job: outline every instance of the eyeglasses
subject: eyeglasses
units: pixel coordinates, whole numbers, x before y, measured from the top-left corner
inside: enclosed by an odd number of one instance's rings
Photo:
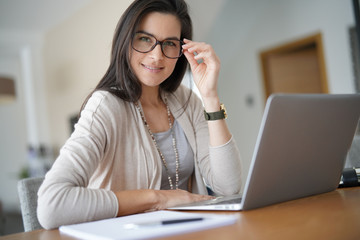
[[[159,44],[161,47],[162,52],[167,58],[174,59],[181,57],[182,53],[182,47],[183,42],[177,39],[166,39],[162,41],[158,41],[155,37],[150,34],[142,32],[136,32],[132,40],[132,48],[137,51],[141,53],[147,53],[151,51]]]

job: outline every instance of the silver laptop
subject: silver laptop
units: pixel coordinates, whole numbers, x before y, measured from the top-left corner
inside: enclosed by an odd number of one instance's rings
[[[299,198],[335,190],[339,184],[347,153],[351,145],[360,116],[360,94],[277,94],[269,97],[267,101],[254,152],[248,175],[242,195],[221,197],[212,200],[184,205],[171,208],[178,210],[248,210]]]

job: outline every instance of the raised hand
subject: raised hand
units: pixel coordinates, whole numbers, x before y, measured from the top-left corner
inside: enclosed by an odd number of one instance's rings
[[[200,42],[196,42],[184,39],[183,52],[189,63],[193,76],[195,82],[203,99],[206,98],[218,98],[217,89],[217,85],[219,76],[220,66],[220,61],[213,48],[208,44]]]

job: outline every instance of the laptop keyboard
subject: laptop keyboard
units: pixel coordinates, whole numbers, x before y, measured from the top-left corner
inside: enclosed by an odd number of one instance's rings
[[[221,196],[216,198],[212,200],[207,201],[205,205],[212,205],[229,204],[234,204],[241,203],[241,195],[235,195],[233,196]]]

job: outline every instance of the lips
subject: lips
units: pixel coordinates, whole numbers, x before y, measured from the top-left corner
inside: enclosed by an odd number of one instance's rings
[[[163,68],[164,67],[153,66],[142,64],[143,67],[149,71],[154,72],[158,72],[162,70]]]

